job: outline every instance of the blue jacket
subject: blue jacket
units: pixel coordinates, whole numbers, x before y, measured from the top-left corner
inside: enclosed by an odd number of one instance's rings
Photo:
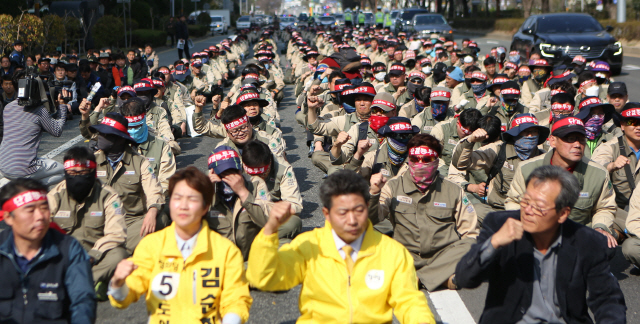
[[[42,241],[42,250],[24,274],[20,269],[15,258],[13,233],[10,228],[0,233],[0,273],[3,277],[0,281],[0,323],[94,323],[96,318],[96,300],[89,257],[82,247],[74,238],[62,234],[50,228]]]
[[[26,65],[26,57],[22,53],[15,50],[10,54],[10,60],[12,64],[12,66],[20,66],[25,67]]]
[[[558,249],[558,260],[556,268],[556,293],[563,319],[568,323],[593,323],[588,311],[592,311],[596,323],[626,323],[626,307],[624,297],[616,278],[611,274],[605,237],[592,229],[567,219],[562,226],[562,243]],[[484,310],[478,323],[516,323],[521,319],[532,303],[534,269],[533,240],[530,234],[525,233],[523,238],[497,250],[495,257],[485,264],[480,264],[480,247],[501,228],[508,218],[520,219],[520,210],[489,213],[485,220],[476,243],[471,249],[458,263],[456,269],[456,281],[460,288],[475,288],[488,279],[489,285]]]

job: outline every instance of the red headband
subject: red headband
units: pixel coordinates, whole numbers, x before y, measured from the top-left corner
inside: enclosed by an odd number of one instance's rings
[[[519,117],[513,120],[511,124],[511,128],[513,128],[522,124],[528,123],[538,125],[538,119],[532,116],[521,116],[523,117]]]
[[[342,95],[347,95],[364,93],[376,95],[376,91],[374,87],[366,86],[361,86],[356,88],[343,91],[341,94]]]
[[[468,129],[463,126],[462,125],[459,119],[457,119],[457,123],[458,125],[461,129],[465,135],[466,136],[471,134],[472,132]]]
[[[118,89],[118,97],[121,93],[126,92],[133,92],[135,94],[136,92],[134,88],[130,86],[123,86]]]
[[[628,118],[633,117],[640,117],[640,108],[632,108],[626,110],[621,113],[622,117]]]
[[[128,131],[126,127],[117,121],[108,117],[104,117],[101,123],[102,124],[112,127],[118,130],[123,132],[128,133]]]
[[[248,118],[246,115],[242,117],[224,125],[227,130],[229,130],[242,125],[248,122]]]
[[[484,73],[480,72],[473,72],[470,79],[479,79],[485,81],[487,80],[487,76]]]
[[[247,93],[238,97],[236,101],[236,104],[239,104],[244,101],[255,99],[259,99],[259,94],[255,93]]]
[[[414,71],[410,73],[409,76],[410,79],[414,77],[418,77],[424,80],[426,77],[426,75],[422,72],[418,71]]]
[[[579,87],[580,88],[582,88],[591,83],[596,83],[596,80],[592,79],[591,80],[587,80],[582,82]]]
[[[334,89],[335,87],[335,91],[340,91],[344,89],[344,88],[353,85],[350,83],[346,83],[342,84],[335,84]]]
[[[404,72],[406,71],[405,67],[401,65],[392,65],[390,69],[390,71],[394,70],[398,70]]]
[[[586,59],[583,57],[575,56],[577,57],[574,57],[573,61],[577,62],[586,63]]]
[[[451,93],[447,91],[435,91],[431,92],[430,98],[438,97],[442,97],[451,98]]]
[[[426,146],[421,146],[417,147],[413,147],[409,150],[409,154],[413,156],[417,156],[421,155],[428,156],[438,157],[438,156],[437,152]]]
[[[393,108],[391,109],[396,109],[396,105],[392,103],[385,100],[379,99],[377,99],[372,102],[372,106],[378,104],[387,106]]]
[[[208,160],[208,164],[210,164],[218,161],[225,160],[231,158],[239,158],[239,157],[238,153],[234,150],[224,150],[226,151],[221,151],[210,155],[210,156]]]
[[[88,160],[84,163],[80,163],[79,161],[75,160],[68,160],[64,161],[64,170],[76,167],[84,167],[92,169],[94,169],[97,167],[96,162],[89,160]]]
[[[574,107],[573,105],[566,103],[554,103],[551,105],[551,109],[554,110],[573,111]]]
[[[163,68],[159,70],[159,72],[166,75],[170,73],[170,70],[166,68]]]
[[[364,64],[371,65],[371,61],[368,59],[362,59],[360,60],[361,64]]]
[[[244,168],[247,173],[251,175],[257,175],[264,174],[267,170],[269,165],[255,168],[249,167],[245,165]]]
[[[558,129],[562,127],[565,127],[577,125],[584,127],[584,124],[582,120],[572,116],[561,119],[553,124],[552,131],[552,133],[556,131]]]
[[[604,69],[608,72],[610,69],[610,67],[608,65],[604,64],[597,64],[592,68],[597,69]]]
[[[508,68],[517,69],[518,67],[515,63],[511,62],[507,62],[505,65],[505,69]]]
[[[507,78],[501,77],[497,77],[499,78],[494,78],[493,83],[494,84],[504,83],[509,81],[509,79]]]
[[[396,131],[400,131],[411,130],[413,129],[411,124],[409,123],[403,122],[399,122],[401,123],[397,123],[389,125],[390,130],[395,132]]]
[[[582,101],[579,105],[579,110],[589,105],[598,104],[602,104],[602,103],[599,98],[595,97],[594,98],[590,98]]]
[[[160,80],[152,80],[153,85],[157,87],[161,87],[159,88],[165,87],[165,85],[164,81]]]
[[[132,123],[136,123],[141,121],[145,118],[145,114],[143,112],[143,114],[135,116],[125,116],[125,117],[130,124]]]
[[[555,89],[550,91],[550,95],[553,96],[560,93],[566,93],[566,91],[559,89]]]
[[[501,92],[502,95],[508,94],[511,95],[519,95],[521,94],[520,90],[513,88],[508,88],[506,89],[502,89]]]
[[[30,203],[44,200],[47,201],[47,194],[45,191],[31,190],[29,191],[23,192],[14,196],[5,202],[2,206],[2,211],[7,212],[11,212],[18,208],[26,205]]]
[[[538,65],[542,65],[547,66],[548,64],[548,62],[544,59],[537,59],[539,60],[535,60],[532,65],[536,66]]]

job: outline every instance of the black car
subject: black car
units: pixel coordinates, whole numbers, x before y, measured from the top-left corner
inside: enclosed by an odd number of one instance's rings
[[[555,64],[567,56],[572,58],[578,55],[582,55],[589,61],[601,60],[610,64],[612,74],[620,74],[623,60],[623,51],[621,43],[608,33],[614,29],[610,26],[603,28],[598,21],[588,14],[566,13],[534,15],[528,18],[513,37],[511,50],[518,50],[523,57],[528,57],[532,53],[539,53],[544,58]]]
[[[405,31],[409,31],[412,23],[413,17],[417,14],[422,14],[429,13],[429,10],[421,8],[407,8],[399,11],[399,12],[396,18],[395,24],[396,28],[395,27],[395,32]]]

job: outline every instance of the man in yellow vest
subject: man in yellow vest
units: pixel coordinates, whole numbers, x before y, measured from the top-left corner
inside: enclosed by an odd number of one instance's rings
[[[385,9],[384,20],[383,27],[386,28],[391,28],[392,22],[391,15],[388,9]]]
[[[347,8],[345,11],[344,17],[345,21],[345,27],[349,28],[352,27],[353,17],[353,15],[351,9]]]
[[[377,9],[377,13],[376,11],[375,18],[376,28],[381,29],[383,28],[384,16],[383,12],[382,11],[382,6],[378,6]]]
[[[365,20],[365,16],[364,12],[360,11],[358,14],[358,22],[359,26],[365,27],[364,26]]]

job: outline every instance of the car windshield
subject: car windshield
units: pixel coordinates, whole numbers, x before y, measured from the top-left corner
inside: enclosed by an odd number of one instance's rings
[[[404,20],[410,20],[417,14],[427,13],[427,11],[426,10],[422,10],[418,11],[419,10],[413,11],[407,11],[403,12],[401,18]]]
[[[324,22],[333,22],[335,19],[332,17],[321,17],[320,20]]]
[[[295,20],[292,18],[288,18],[288,17],[286,18],[282,18],[281,21],[284,22],[291,22]]]
[[[337,19],[342,19],[343,17],[343,15],[341,14],[336,14],[335,17]]]
[[[438,15],[419,15],[415,17],[416,23],[416,25],[442,25],[447,24],[445,20],[442,16]]]
[[[591,16],[577,15],[565,15],[561,16],[538,17],[536,33],[575,33],[594,32],[598,32],[603,30],[602,26]]]
[[[391,14],[391,18],[394,19],[397,17],[398,13],[399,12],[392,12]]]
[[[211,17],[211,21],[214,22],[220,22],[222,21],[222,17]]]
[[[241,17],[237,20],[241,22],[246,22],[250,20],[248,16],[244,16],[242,17]]]

